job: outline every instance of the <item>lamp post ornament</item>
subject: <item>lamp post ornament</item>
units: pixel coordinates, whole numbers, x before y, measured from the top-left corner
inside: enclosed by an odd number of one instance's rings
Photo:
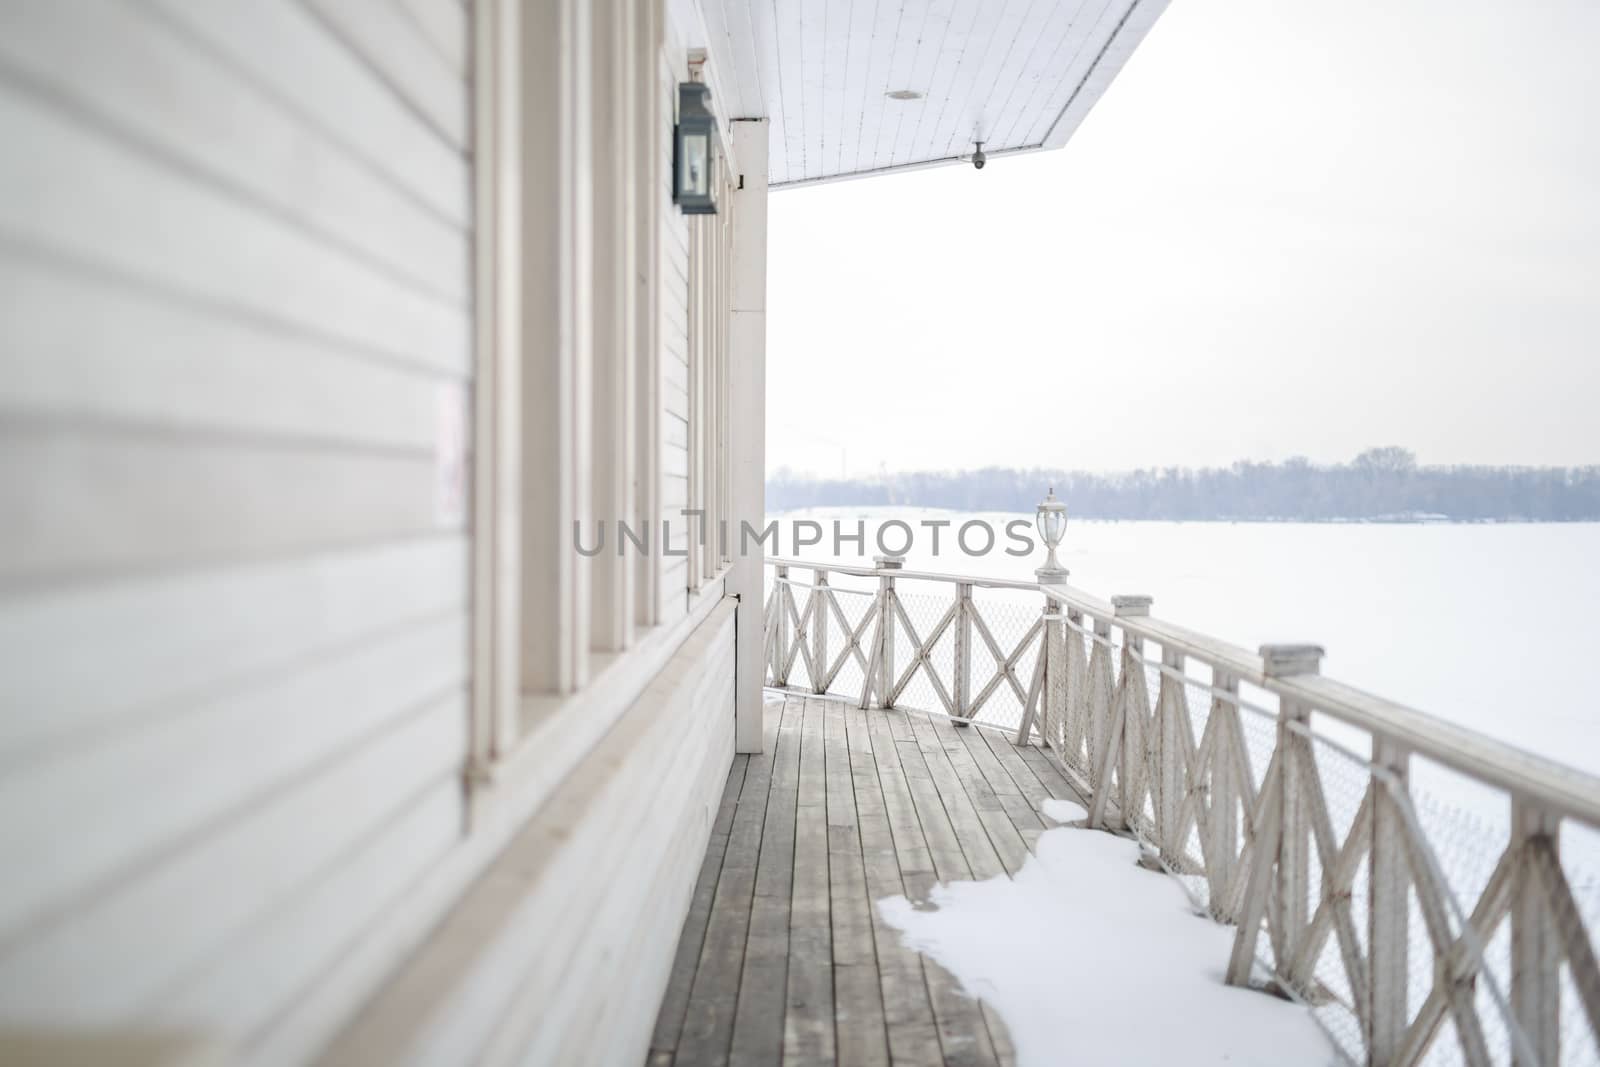
[[[1036,516],[1036,526],[1048,549],[1048,556],[1044,565],[1035,571],[1038,580],[1042,582],[1064,582],[1068,575],[1067,569],[1062,566],[1057,556],[1057,549],[1064,537],[1066,522],[1066,505],[1056,498],[1052,486],[1049,490],[1047,496],[1038,506]]]

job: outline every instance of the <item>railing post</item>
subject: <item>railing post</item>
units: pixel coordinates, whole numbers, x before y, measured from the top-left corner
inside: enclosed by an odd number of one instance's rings
[[[1309,721],[1309,709],[1288,697],[1281,697],[1274,752],[1263,780],[1259,809],[1264,813],[1253,829],[1255,835],[1233,952],[1225,976],[1229,985],[1248,986],[1263,920],[1270,931],[1276,971],[1286,972],[1292,960],[1294,946],[1303,935],[1309,883],[1310,826],[1300,795],[1297,746],[1303,739],[1296,725]],[[1260,648],[1264,675],[1268,679],[1318,673],[1322,649],[1313,645],[1265,645]]]
[[[1136,826],[1143,813],[1143,794],[1147,787],[1146,776],[1148,743],[1146,733],[1150,724],[1145,710],[1148,700],[1143,664],[1144,641],[1141,636],[1124,628],[1119,686],[1122,691],[1120,725],[1122,735],[1119,741],[1120,757],[1118,774],[1119,806],[1123,826],[1131,829]],[[1111,600],[1116,618],[1148,617],[1153,600],[1146,595],[1114,595]]]
[[[1157,711],[1156,736],[1156,780],[1154,804],[1158,843],[1165,861],[1175,869],[1186,862],[1186,842],[1179,839],[1180,810],[1185,791],[1185,751],[1181,733],[1188,729],[1185,709],[1186,693],[1181,675],[1185,668],[1185,659],[1182,653],[1163,647]]]
[[[782,688],[788,684],[787,670],[790,646],[790,629],[789,608],[793,601],[788,583],[789,571],[787,565],[775,564],[776,602],[776,633],[775,652],[772,670],[773,686]]]
[[[892,697],[895,680],[895,582],[894,573],[903,567],[904,556],[879,555],[874,557],[875,568],[879,573],[879,642],[876,650],[879,700],[879,706],[886,709],[893,706]]]
[[[1066,646],[1060,683],[1063,696],[1062,709],[1066,719],[1063,726],[1064,750],[1060,755],[1064,763],[1080,772],[1086,782],[1093,759],[1092,748],[1087,759],[1083,755],[1089,730],[1088,716],[1089,698],[1089,659],[1083,642],[1084,620],[1082,612],[1068,607],[1066,621],[1061,624],[1061,640]]]
[[[812,679],[813,693],[824,694],[827,689],[827,643],[828,571],[818,568],[813,571],[814,579],[812,594],[811,638],[813,650],[812,661],[815,675]]]
[[[1060,601],[1047,595],[1045,599],[1045,625],[1041,654],[1045,659],[1044,688],[1040,699],[1043,705],[1042,731],[1047,745],[1057,750],[1059,757],[1065,758],[1061,751],[1065,734],[1066,696],[1066,670],[1062,605]]]
[[[1279,970],[1286,970],[1297,951],[1309,920],[1311,830],[1299,750],[1311,744],[1302,731],[1309,727],[1310,708],[1286,697],[1281,697],[1275,747],[1280,755],[1279,784],[1281,792],[1282,819],[1278,853],[1278,913],[1281,919],[1280,936],[1273,944]],[[1260,648],[1265,676],[1272,678],[1319,673],[1322,648],[1314,645],[1265,645]]]
[[[1114,667],[1110,643],[1112,630],[1109,619],[1096,617],[1093,622],[1088,674],[1088,697],[1085,716],[1088,749],[1087,774],[1091,790],[1097,792],[1109,784],[1102,781],[1099,772],[1111,727],[1114,679]]]
[[[958,582],[956,586],[957,601],[954,621],[955,631],[954,638],[953,691],[952,698],[955,704],[957,725],[966,725],[971,710],[971,661],[972,605],[973,582]]]
[[[1239,852],[1236,808],[1241,786],[1236,770],[1235,754],[1242,761],[1245,756],[1238,706],[1239,679],[1219,669],[1213,668],[1212,684],[1217,693],[1213,698],[1208,719],[1217,723],[1210,776],[1209,817],[1209,846],[1206,857],[1206,866],[1209,883],[1210,912],[1219,922],[1232,923],[1236,917],[1226,896],[1232,882]]]
[[[1533,847],[1547,848],[1552,855],[1558,855],[1559,821],[1554,815],[1520,798],[1512,798],[1512,848],[1520,855],[1514,869],[1510,910],[1511,938],[1511,965],[1510,994],[1512,1010],[1537,1060],[1528,1064],[1520,1045],[1513,1044],[1515,1067],[1535,1067],[1559,1063],[1560,1044],[1560,966],[1563,956],[1562,944],[1534,858]]]
[[[1370,787],[1372,833],[1369,878],[1369,946],[1368,1063],[1374,1067],[1383,1067],[1393,1061],[1402,1043],[1409,1019],[1407,946],[1409,933],[1410,879],[1404,818],[1391,791],[1405,791],[1409,777],[1409,753],[1395,741],[1375,734],[1372,749],[1373,772],[1391,778],[1388,786],[1374,777]]]

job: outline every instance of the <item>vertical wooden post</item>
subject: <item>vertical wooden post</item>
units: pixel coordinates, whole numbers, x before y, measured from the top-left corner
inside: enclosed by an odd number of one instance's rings
[[[1236,773],[1235,754],[1244,748],[1237,701],[1218,694],[1211,702],[1210,720],[1217,723],[1210,773],[1209,822],[1206,829],[1209,839],[1206,859],[1211,914],[1219,921],[1231,924],[1236,919],[1226,893],[1233,880],[1238,854],[1238,814],[1236,810],[1241,784]],[[1218,669],[1213,669],[1213,689],[1238,697],[1239,678]]]
[[[519,571],[521,690],[534,693],[571,693],[587,680],[590,637],[590,568],[573,543],[576,522],[594,528],[589,477],[592,351],[591,277],[593,180],[589,4],[565,1],[518,8],[520,51],[516,150],[521,174],[509,210],[516,221],[515,290],[498,301],[521,362],[519,397],[521,431],[519,500],[523,517]]]
[[[1082,638],[1083,616],[1079,610],[1068,608],[1065,622],[1061,622],[1060,635],[1064,647],[1063,668],[1058,686],[1061,691],[1062,708],[1065,719],[1062,732],[1066,750],[1058,754],[1066,764],[1084,773],[1086,781],[1089,760],[1082,760],[1085,736],[1088,729],[1086,710],[1088,706],[1088,665]]]
[[[591,104],[592,134],[597,159],[611,161],[594,169],[592,337],[592,383],[591,458],[587,474],[601,543],[599,554],[588,561],[591,585],[591,649],[598,652],[618,652],[631,645],[636,614],[634,586],[636,563],[618,551],[621,521],[637,528],[641,517],[635,514],[636,342],[634,251],[637,234],[631,217],[635,201],[632,179],[634,139],[628,134],[635,98],[630,53],[634,5],[617,0],[591,3],[593,87]]]
[[[765,119],[732,121],[733,161],[740,175],[730,198],[734,221],[728,359],[729,521],[735,556],[726,582],[727,593],[737,597],[735,671],[735,747],[741,753],[759,753],[763,746],[762,647],[763,561],[758,543],[747,551],[739,525],[746,522],[755,532],[765,528],[765,317],[767,226],[768,125]]]
[[[1407,945],[1409,930],[1409,870],[1403,817],[1387,785],[1374,779],[1369,787],[1372,816],[1372,836],[1369,875],[1369,946],[1368,1063],[1378,1067],[1392,1063],[1403,1040],[1409,1016],[1408,1005]],[[1375,768],[1393,779],[1398,789],[1405,789],[1409,774],[1409,752],[1393,741],[1375,735],[1371,759]]]
[[[1186,697],[1183,680],[1175,675],[1185,671],[1185,659],[1182,653],[1164,647],[1162,654],[1163,671],[1159,686],[1156,731],[1156,780],[1154,784],[1154,806],[1158,841],[1164,858],[1169,865],[1176,866],[1185,860],[1186,842],[1178,839],[1180,820],[1179,814],[1185,790],[1185,749],[1181,732],[1188,730],[1184,708]]]
[[[1040,653],[1045,659],[1044,687],[1040,698],[1043,706],[1042,731],[1046,745],[1057,750],[1058,757],[1065,758],[1061,750],[1065,732],[1066,694],[1064,630],[1061,601],[1046,595],[1044,609],[1044,634]]]
[[[1282,817],[1277,860],[1276,914],[1279,920],[1273,946],[1279,971],[1285,971],[1295,954],[1308,922],[1310,851],[1311,847],[1309,813],[1305,797],[1300,749],[1309,747],[1309,740],[1301,731],[1310,719],[1310,708],[1288,698],[1280,698],[1276,745],[1280,763],[1278,784],[1281,796]],[[1323,649],[1314,645],[1262,645],[1263,672],[1270,678],[1318,673]]]
[[[1092,629],[1093,635],[1088,668],[1088,702],[1086,706],[1086,726],[1088,737],[1087,775],[1091,789],[1097,792],[1107,784],[1101,780],[1099,771],[1105,747],[1109,742],[1112,712],[1113,666],[1110,644],[1111,626],[1109,619],[1095,618]]]
[[[814,570],[814,587],[811,593],[812,603],[811,630],[813,674],[812,683],[813,693],[824,694],[827,688],[827,645],[828,571],[819,568]]]
[[[790,570],[786,564],[774,564],[775,577],[776,619],[774,624],[776,628],[775,655],[772,666],[772,683],[776,688],[788,685],[788,665],[791,640],[789,609],[792,600],[788,583]]]
[[[957,717],[965,722],[971,715],[971,668],[972,602],[973,584],[969,582],[956,583],[956,603],[953,678],[953,699],[955,703]]]
[[[1121,715],[1112,721],[1111,730],[1120,729],[1122,735],[1118,742],[1121,757],[1118,771],[1119,807],[1123,827],[1133,827],[1142,816],[1148,746],[1146,709],[1148,701],[1143,663],[1144,642],[1142,637],[1123,628],[1122,664],[1119,680]],[[1112,601],[1115,617],[1147,617],[1153,600],[1146,595],[1113,595]]]
[[[874,557],[875,567],[879,573],[879,638],[877,650],[878,705],[883,708],[893,708],[893,689],[895,682],[895,582],[894,573],[902,568],[904,557],[881,555]]]
[[[635,104],[631,116],[636,165],[631,196],[636,247],[634,304],[636,349],[635,378],[636,403],[634,524],[641,530],[659,529],[661,514],[662,363],[660,357],[660,302],[663,283],[659,253],[661,192],[659,67],[663,32],[663,12],[658,2],[632,4],[638,27],[633,42]],[[635,626],[643,631],[660,621],[662,589],[660,545],[653,543],[642,550],[629,551],[634,564]]]
[[[1559,844],[1559,821],[1552,814],[1520,798],[1512,799],[1512,847],[1521,853],[1514,869],[1510,913],[1511,935],[1511,1006],[1516,1019],[1537,1059],[1528,1064],[1518,1045],[1513,1044],[1515,1067],[1537,1067],[1560,1062],[1560,966],[1563,953],[1560,936],[1528,846],[1538,844],[1556,854]]]
[[[519,108],[524,62],[549,63],[549,54],[525,54],[517,4],[485,0],[472,8],[474,63],[473,147],[474,169],[474,335],[472,547],[473,592],[472,643],[472,733],[468,780],[474,805],[468,818],[477,818],[478,786],[489,781],[489,766],[515,748],[520,726],[521,493],[521,356],[516,262],[523,248],[511,208],[521,195],[522,150]]]

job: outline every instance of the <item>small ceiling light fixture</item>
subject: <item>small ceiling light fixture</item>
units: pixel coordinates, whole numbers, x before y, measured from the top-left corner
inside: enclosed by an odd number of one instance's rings
[[[685,215],[716,214],[714,195],[718,133],[715,117],[707,105],[710,94],[709,86],[696,82],[679,83],[678,116],[674,146],[674,200]]]
[[[981,170],[985,165],[987,158],[982,149],[983,142],[975,142],[976,150],[971,158],[975,168]]]
[[[885,93],[888,98],[898,101],[908,101],[921,99],[924,94],[915,90],[907,89],[899,89]]]
[[[1064,537],[1066,529],[1067,517],[1065,504],[1056,498],[1051,486],[1045,499],[1037,506],[1036,526],[1048,549],[1048,557],[1043,567],[1037,569],[1035,573],[1041,582],[1064,582],[1068,575],[1067,569],[1063,567],[1057,557],[1057,549]]]

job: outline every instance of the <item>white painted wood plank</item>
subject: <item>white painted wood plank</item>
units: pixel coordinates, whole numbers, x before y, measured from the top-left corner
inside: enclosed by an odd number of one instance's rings
[[[0,63],[113,130],[189,167],[273,213],[297,222],[393,273],[464,305],[468,278],[466,234],[417,203],[323,129],[305,121],[262,88],[241,77],[222,60],[156,15],[118,3],[90,5],[23,0],[0,7]]]
[[[756,61],[763,92],[763,111],[769,120],[768,141],[768,180],[783,181],[789,177],[786,124],[788,120],[781,71],[777,8],[771,0],[757,0],[747,5],[752,35],[755,39]]]
[[[564,936],[542,938],[539,945],[553,954],[556,965],[537,969],[518,990],[500,1043],[521,1063],[573,1063],[592,1054],[596,1029],[592,1021],[607,1005],[607,993],[619,985],[610,957],[643,958],[658,977],[651,996],[641,1004],[612,1001],[608,1025],[629,1029],[627,1062],[642,1062],[678,931],[661,929],[660,914],[682,915],[695,875],[694,859],[703,854],[710,827],[707,815],[732,756],[731,719],[731,627],[721,626],[715,652],[705,658],[692,694],[652,709],[680,735],[672,741],[654,729],[647,745],[686,770],[681,780],[661,789],[654,802],[638,795],[629,778],[645,773],[637,752],[615,781],[633,795],[605,800],[618,809],[612,820],[628,829],[613,831],[606,851],[626,874],[604,880],[604,889],[565,925],[575,930],[589,923],[590,935],[580,940]],[[641,931],[642,943],[625,938],[637,928],[642,900],[661,901],[654,926]],[[714,695],[702,683],[712,680],[719,682]],[[558,886],[552,870],[546,880]]]
[[[672,447],[663,447],[661,469],[664,475],[675,477],[687,477],[689,473],[689,463],[687,451]]]
[[[852,51],[858,64],[862,59],[862,52],[871,45],[869,40],[853,41],[849,31],[852,23],[852,7],[865,6],[849,0],[827,0],[812,5],[813,18],[820,16],[822,51],[820,66],[822,122],[819,143],[819,162],[832,173],[840,173],[844,144],[854,125],[850,117],[860,113],[860,94],[853,98],[848,95]]]
[[[24,763],[0,779],[0,811],[50,811],[51,818],[0,821],[0,850],[11,872],[0,887],[0,944],[77,898],[113,892],[119,875],[233,811],[267,803],[270,793],[322,759],[355,743],[422,699],[466,684],[466,620],[460,611],[452,611],[441,619],[386,630],[376,638],[250,682],[246,687],[167,708],[136,729],[93,733],[49,757]]]
[[[664,414],[684,419],[689,419],[689,409],[687,391],[671,383],[664,383],[662,393],[662,410]],[[662,361],[668,366],[674,361],[670,359]]]
[[[926,21],[926,8],[920,9],[904,10],[897,27],[894,39],[886,44],[890,51],[888,84],[891,90],[906,88],[916,91],[923,91],[913,81],[913,71],[916,61],[919,44]],[[880,125],[869,156],[864,162],[863,170],[879,169],[891,164],[902,130],[915,124],[916,113],[907,114],[904,109],[889,107],[887,103],[883,121]]]
[[[680,510],[687,505],[688,498],[686,493],[687,479],[684,475],[664,474],[662,478],[661,502],[663,509],[662,514],[675,520],[675,529],[682,523]]]
[[[1003,4],[990,8],[984,29],[982,47],[975,59],[976,67],[971,70],[969,86],[956,107],[947,108],[943,118],[947,126],[942,141],[923,146],[927,159],[971,153],[975,141],[982,140],[989,150],[998,106],[1006,95],[1006,84],[1015,76],[1029,45],[1041,28],[1051,6],[1028,0],[1006,0]],[[938,136],[938,131],[929,130],[930,135]]]
[[[776,40],[777,82],[784,108],[783,128],[784,142],[783,153],[789,180],[799,180],[809,175],[807,164],[808,139],[814,139],[815,133],[808,130],[808,126],[814,128],[819,117],[808,115],[808,72],[805,61],[803,42],[803,26],[804,6],[797,0],[772,0],[774,9],[774,32]]]
[[[1074,95],[1078,93],[1108,37],[1116,28],[1127,9],[1128,0],[1085,0],[1083,13],[1075,21],[1055,67],[1060,73],[1046,96],[1028,133],[1021,139],[1027,144],[1042,142]]]
[[[568,1037],[583,1043],[587,1056],[597,1048],[594,1029],[580,1029],[571,1021],[600,997],[603,985],[618,986],[615,960],[636,958],[658,976],[649,995],[618,1005],[623,1014],[606,1018],[606,1029],[626,1029],[634,1046],[617,1063],[641,1060],[682,913],[709,830],[709,815],[732,757],[731,718],[718,705],[692,700],[707,675],[721,671],[731,639],[731,602],[724,602],[694,634],[591,756],[571,773],[537,816],[519,830],[497,862],[441,924],[409,965],[363,1012],[327,1053],[326,1064],[569,1062],[553,1048]],[[648,911],[659,918],[670,905],[673,921],[649,924],[646,944],[624,941],[632,917]],[[638,790],[637,781],[663,763],[696,769],[662,782],[660,790]],[[573,896],[570,885],[590,878],[598,888],[593,894]]]
[[[717,85],[711,103],[713,111],[721,117],[733,117],[747,114],[747,101],[754,106],[761,99],[757,70],[742,61],[741,51],[744,47],[734,21],[748,21],[742,4],[730,7],[719,0],[711,0],[700,5],[707,35],[706,46],[709,56],[708,66],[717,70]]]
[[[1014,80],[996,110],[991,135],[997,148],[1024,147],[1023,139],[1043,112],[1044,99],[1055,82],[1055,71],[1069,45],[1073,26],[1088,18],[1086,10],[1101,0],[1074,0],[1053,5],[1045,22],[1036,32]]]
[[[1044,147],[1051,148],[1063,146],[1125,64],[1166,6],[1166,0],[1130,0],[1130,6],[1125,8],[1113,37],[1100,53],[1092,71],[1083,79],[1082,88],[1053,121],[1042,138]]]
[[[926,154],[933,158],[955,156],[972,152],[975,139],[983,138],[988,152],[1008,147],[996,138],[994,117],[999,111],[1004,93],[997,94],[994,65],[997,51],[1035,48],[1045,19],[1071,3],[1029,4],[1023,9],[1031,24],[1021,29],[1006,26],[1008,14],[1015,20],[1014,2],[985,8],[981,13],[987,32],[979,37],[975,23],[967,30],[968,48],[952,63],[943,65],[938,77],[943,95],[936,117],[924,130]],[[976,119],[987,117],[987,121],[975,121],[973,101],[982,100],[983,110]],[[1024,36],[1022,41],[1003,39],[1009,31]],[[1001,69],[1000,73],[1008,77],[1012,71]]]
[[[438,441],[442,400],[460,391],[454,377],[353,354],[348,349],[209,308],[164,299],[158,294],[119,285],[106,278],[39,260],[21,260],[0,249],[0,289],[8,294],[8,313],[0,321],[0,346],[7,354],[10,372],[0,378],[0,410],[85,426],[126,423],[179,432],[219,432],[326,446],[347,445],[432,452]]]
[[[316,981],[366,929],[383,921],[387,907],[414,890],[416,885],[461,836],[463,792],[455,775],[446,776],[380,825],[336,864],[265,920],[250,927],[211,962],[160,993],[147,1018],[181,1028],[200,1028],[235,1035],[246,1042],[274,1021],[285,1005],[312,991]]]
[[[686,592],[687,588],[687,568],[685,559],[675,558],[663,559],[661,582],[661,602],[659,606],[662,621],[666,623],[682,618],[687,612]]]
[[[0,717],[0,760],[20,760],[41,746],[61,746],[83,733],[107,730],[133,717],[194,699],[200,693],[241,689],[253,679],[397,623],[431,617],[465,604],[466,541],[459,536],[403,542],[219,570],[199,570],[69,587],[0,599],[0,677],[6,678],[7,714]]]
[[[862,129],[866,114],[877,106],[869,92],[869,78],[878,49],[873,38],[874,26],[873,21],[879,5],[854,0],[839,5],[839,15],[830,8],[830,18],[846,28],[847,44],[840,91],[842,115],[838,136],[839,141],[835,167],[838,172],[847,173],[856,169]]]
[[[0,1019],[47,1026],[101,1026],[134,1017],[162,989],[208,963],[226,946],[285,905],[313,879],[332,868],[351,848],[425,785],[457,773],[465,754],[465,698],[461,692],[423,707],[327,767],[273,804],[248,810],[176,855],[164,856],[140,875],[123,880],[115,893],[96,898],[65,922],[31,929],[25,940],[11,944],[0,958]]]
[[[458,78],[465,79],[468,74],[469,58],[468,35],[468,17],[465,5],[457,0],[398,0],[401,7],[416,23],[425,38],[444,60],[449,68]]]
[[[971,0],[957,0],[938,16],[942,28],[934,38],[934,51],[923,69],[912,72],[913,88],[924,96],[914,101],[891,101],[902,135],[910,125],[910,158],[935,158],[946,154],[943,141],[938,138],[939,123],[950,118],[952,96],[962,99],[971,91],[971,74],[982,58],[982,46],[986,40],[984,32],[984,6]]]
[[[154,0],[169,16],[222,55],[237,70],[279,97],[307,122],[317,125],[346,143],[376,169],[449,222],[465,229],[470,223],[470,181],[460,152],[440,137],[386,85],[326,29],[306,7],[285,0],[211,0],[201,5],[184,0]]]
[[[686,420],[676,415],[668,414],[661,420],[662,432],[661,444],[665,448],[678,448],[687,449],[687,440],[688,428]]]
[[[0,421],[0,498],[27,520],[0,525],[0,581],[40,581],[141,568],[205,565],[460,529],[464,519],[439,509],[439,473],[431,456],[405,452],[323,451],[210,441],[203,447],[177,436],[110,432],[87,434],[53,426]]]
[[[894,126],[899,120],[898,111],[912,101],[892,101],[886,94],[908,86],[892,84],[894,44],[905,18],[905,5],[880,3],[874,7],[868,68],[862,88],[864,95],[860,105],[861,123],[855,143],[846,155],[852,160],[847,174],[870,169],[875,163],[882,131],[886,126]],[[770,180],[775,184],[783,180],[775,172]]]
[[[331,32],[370,66],[387,86],[427,120],[429,126],[459,151],[466,148],[468,136],[468,104],[461,78],[428,43],[417,26],[393,0],[307,0],[308,5],[319,15]]]
[[[472,832],[408,896],[398,901],[381,923],[353,940],[317,982],[316,995],[300,998],[251,1049],[245,1067],[273,1067],[277,1064],[309,1062],[415,951],[447,911],[530,815],[544,805],[599,739],[614,729],[620,718],[694,634],[702,621],[723,601],[719,582],[695,603],[693,613],[683,625],[649,628],[629,656],[613,658],[598,670],[589,691],[580,697],[551,698],[552,710],[536,717],[541,725],[527,737],[480,796]]]
[[[800,23],[797,43],[801,62],[800,98],[803,110],[803,134],[804,172],[807,177],[819,177],[829,172],[834,155],[830,152],[828,94],[828,60],[827,9],[824,3],[800,4]]]
[[[466,310],[385,277],[363,262],[184,173],[157,164],[74,121],[60,111],[18,94],[0,95],[0,119],[14,148],[0,156],[0,231],[17,240],[187,296],[425,366],[457,371],[468,366],[470,331]]]
[[[961,60],[980,36],[974,32],[979,25],[972,7],[953,3],[941,9],[929,9],[910,76],[913,87],[926,95],[911,103],[911,109],[901,109],[901,120],[893,160],[920,161],[938,157],[943,154],[933,143],[931,137],[949,94],[941,95],[941,87],[949,84]]]

